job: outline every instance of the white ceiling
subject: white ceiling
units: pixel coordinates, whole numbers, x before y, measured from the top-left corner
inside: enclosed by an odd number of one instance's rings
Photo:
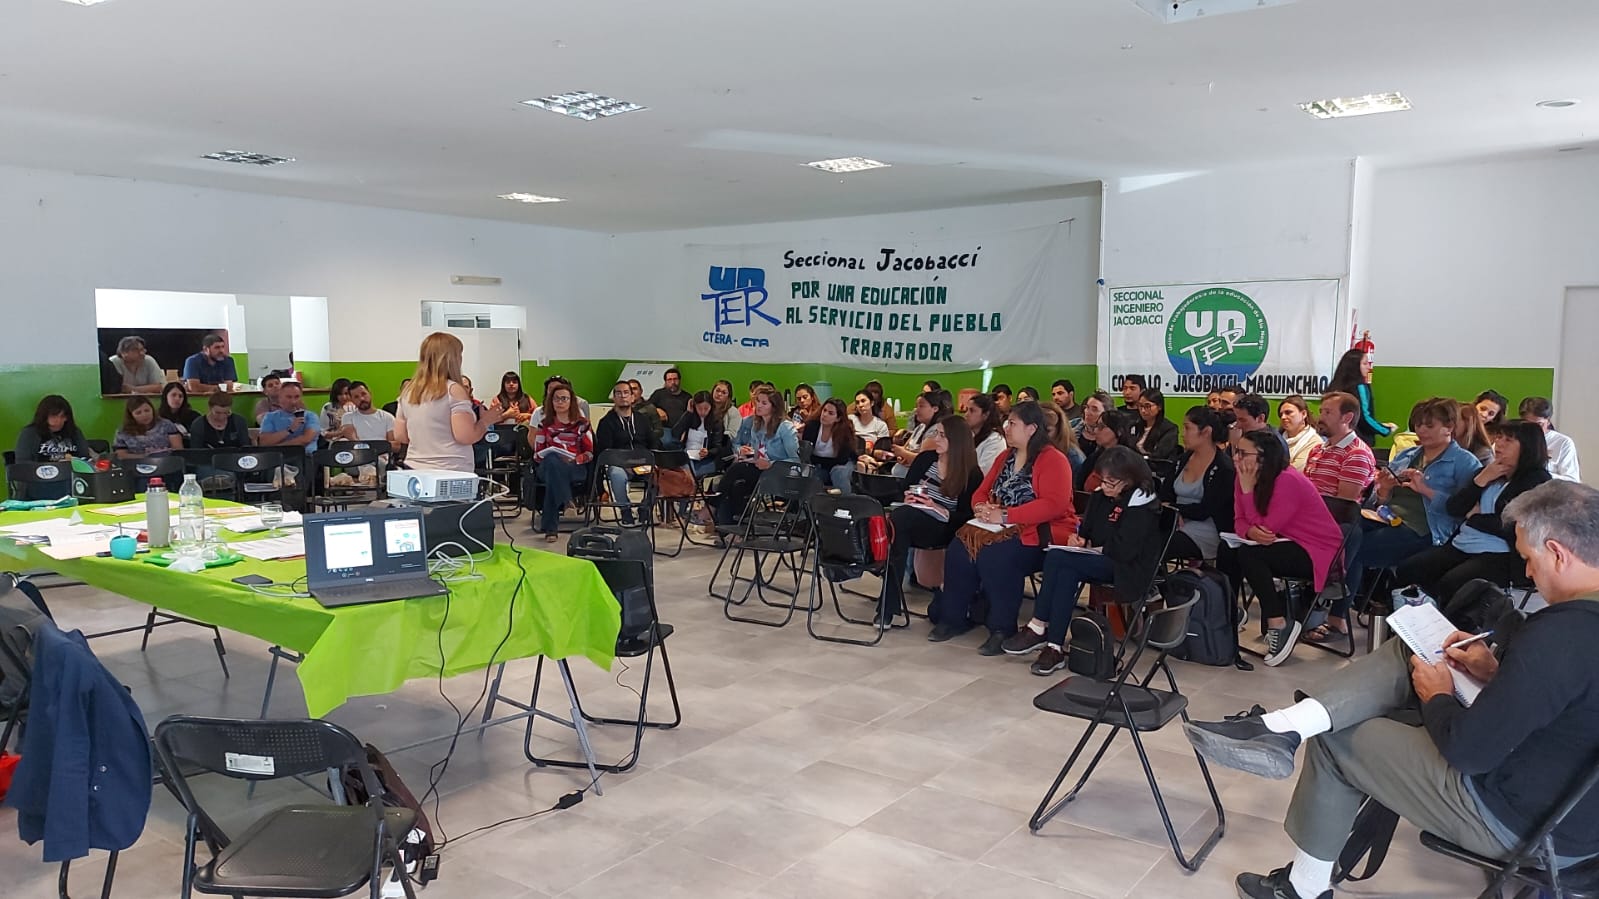
[[[1302,159],[1371,156],[1381,163],[1524,154],[1599,139],[1599,4],[1590,0],[1315,0],[1164,26],[1128,0],[813,0],[805,5],[732,0],[538,2],[519,0],[119,0],[85,8],[54,0],[6,0],[0,7],[0,163],[607,231],[635,231],[917,210],[1081,192],[1080,182]],[[639,102],[651,109],[586,123],[517,105],[519,99],[581,88]],[[1411,112],[1337,121],[1315,121],[1295,107],[1300,100],[1402,90],[1416,106]],[[891,169],[838,177],[801,167],[806,160],[859,154],[894,163]],[[294,164],[265,170],[200,160],[201,153],[238,148],[299,158]],[[527,207],[494,198],[512,190],[567,197],[570,202]],[[1584,98],[1575,109],[1550,112],[1532,104],[1551,96]]]

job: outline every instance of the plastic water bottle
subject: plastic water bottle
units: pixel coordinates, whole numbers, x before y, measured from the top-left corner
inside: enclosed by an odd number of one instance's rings
[[[205,537],[203,493],[195,474],[185,474],[184,482],[179,492],[179,515],[178,538],[181,544],[180,550],[185,553],[198,554],[202,550]]]
[[[146,493],[146,513],[148,544],[151,548],[168,546],[170,541],[170,514],[168,492],[161,478],[151,478]]]

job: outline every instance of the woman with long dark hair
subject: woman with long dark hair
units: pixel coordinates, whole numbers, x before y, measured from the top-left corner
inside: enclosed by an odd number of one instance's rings
[[[1006,654],[1025,655],[1041,649],[1030,669],[1033,674],[1046,677],[1064,667],[1066,635],[1083,583],[1114,584],[1119,602],[1132,605],[1147,598],[1163,548],[1156,480],[1145,459],[1128,447],[1114,447],[1101,454],[1095,466],[1101,485],[1090,497],[1078,531],[1056,539],[1059,545],[1080,549],[1099,549],[1097,553],[1052,550],[1045,554],[1042,582],[1031,621],[1001,645]]]
[[[356,411],[350,396],[351,379],[341,377],[334,380],[329,387],[329,397],[321,409],[321,431],[329,439],[345,436],[338,434],[343,427],[342,420],[345,414]],[[348,437],[353,437],[353,430]]]
[[[882,403],[863,390],[855,394],[855,411],[849,416],[856,435],[861,438],[869,449],[879,440],[891,436],[888,424],[882,417]]]
[[[514,417],[504,419],[506,423],[528,424],[537,406],[533,398],[522,389],[520,375],[514,371],[507,371],[502,376],[501,387],[498,393],[490,400],[489,407],[494,413],[503,415],[507,411],[514,410]]]
[[[176,421],[159,416],[151,405],[150,396],[136,395],[127,399],[120,428],[115,435],[113,446],[117,459],[132,460],[163,457],[184,446],[182,432]]]
[[[979,468],[985,476],[1006,447],[1002,429],[1003,420],[991,396],[985,393],[977,393],[967,399],[964,420],[974,440]]]
[[[1222,552],[1218,567],[1231,570],[1252,588],[1267,626],[1267,666],[1277,666],[1287,659],[1299,637],[1303,621],[1288,617],[1287,602],[1274,585],[1277,578],[1310,579],[1317,594],[1325,587],[1332,562],[1342,542],[1342,533],[1316,486],[1302,473],[1291,467],[1280,437],[1268,430],[1242,433],[1231,448],[1236,475],[1234,496],[1235,532],[1249,542],[1238,547],[1234,553]]]
[[[1490,389],[1478,394],[1473,405],[1484,427],[1492,433],[1505,419],[1509,406],[1508,398],[1497,391]]]
[[[857,455],[855,443],[855,432],[844,403],[839,397],[833,397],[821,404],[816,418],[806,423],[801,431],[800,440],[812,442],[813,446],[811,462],[817,475],[823,482],[845,494],[851,493],[851,480]]]
[[[1504,508],[1514,498],[1551,479],[1547,468],[1548,454],[1543,431],[1536,423],[1510,420],[1502,423],[1495,436],[1493,461],[1481,469],[1450,496],[1445,508],[1448,515],[1465,520],[1448,543],[1422,551],[1400,564],[1395,574],[1400,583],[1416,585],[1445,606],[1459,588],[1473,578],[1483,578],[1503,586],[1526,569],[1524,562],[1516,552],[1514,527],[1501,518]]]
[[[92,458],[94,454],[76,423],[71,405],[63,396],[51,394],[42,398],[37,405],[31,422],[19,431],[15,452],[15,461],[25,463],[64,462],[74,458]]]
[[[1355,429],[1361,440],[1372,446],[1377,436],[1389,437],[1398,429],[1394,423],[1377,421],[1374,410],[1374,398],[1371,384],[1374,365],[1369,351],[1358,347],[1346,351],[1337,363],[1326,393],[1342,392],[1356,396],[1359,401],[1360,409],[1355,421]]]
[[[913,463],[907,477],[904,504],[891,511],[892,539],[885,579],[884,620],[891,623],[903,606],[902,585],[911,549],[942,549],[950,544],[957,530],[972,518],[972,498],[983,480],[983,473],[978,466],[971,432],[963,418],[952,414],[935,421],[924,438],[925,450]]]
[[[1234,525],[1234,492],[1235,472],[1231,459],[1221,445],[1229,433],[1218,413],[1207,405],[1194,405],[1185,414],[1181,431],[1185,451],[1178,461],[1175,475],[1160,488],[1161,501],[1175,506],[1178,514],[1178,530],[1173,536],[1169,554],[1181,559],[1212,561],[1216,560],[1221,532],[1232,532]]]
[[[886,456],[880,452],[878,456],[883,462],[893,462],[892,475],[901,478],[905,477],[911,464],[922,450],[921,445],[927,430],[933,422],[953,413],[949,395],[944,390],[926,392],[918,396],[913,419],[902,443],[897,442],[889,448]]]
[[[1132,442],[1128,430],[1133,417],[1132,413],[1114,408],[1106,408],[1093,419],[1085,418],[1083,435],[1087,443],[1084,462],[1074,470],[1074,486],[1076,490],[1092,491],[1097,488],[1099,482],[1096,468],[1098,456],[1109,448],[1117,446],[1130,446]]]
[[[699,391],[692,395],[686,412],[672,428],[673,435],[689,457],[691,471],[697,478],[715,474],[720,457],[726,454],[729,436],[724,427],[724,421],[716,415],[716,404],[710,392]]]
[[[1481,412],[1481,403],[1475,404],[1460,402],[1458,406],[1458,419],[1453,431],[1454,441],[1469,452],[1485,466],[1493,461],[1493,447],[1487,424]],[[1496,422],[1492,426],[1495,433],[1502,422]]]
[[[817,419],[821,411],[821,405],[813,387],[806,383],[801,383],[793,390],[794,404],[790,411],[789,418],[797,428]]]
[[[174,381],[167,384],[162,391],[158,414],[160,418],[173,422],[185,433],[191,424],[200,417],[200,413],[189,405],[189,392],[181,381]]]
[[[1165,398],[1158,389],[1146,389],[1140,397],[1136,408],[1137,418],[1129,429],[1133,448],[1148,459],[1157,460],[1173,460],[1180,454],[1178,427],[1165,418]]]
[[[1044,549],[1057,535],[1062,539],[1077,529],[1070,462],[1049,440],[1044,414],[1037,403],[1017,403],[1003,425],[1009,450],[996,462],[973,497],[973,523],[982,522],[990,538],[971,533],[971,548],[964,528],[946,550],[943,588],[938,599],[937,622],[928,640],[941,643],[972,628],[969,618],[973,599],[981,589],[990,602],[986,623],[990,633],[979,653],[999,656],[1003,640],[1016,632],[1024,578],[1042,569]]]

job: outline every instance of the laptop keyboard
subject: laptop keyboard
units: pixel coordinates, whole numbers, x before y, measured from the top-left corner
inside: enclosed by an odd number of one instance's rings
[[[366,584],[346,587],[326,588],[316,591],[324,598],[340,602],[357,603],[365,601],[378,601],[409,598],[428,595],[433,582],[429,581],[424,584],[410,585],[380,584]]]

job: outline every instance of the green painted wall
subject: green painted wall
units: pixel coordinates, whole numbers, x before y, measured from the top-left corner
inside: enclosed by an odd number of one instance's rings
[[[1527,396],[1540,396],[1553,399],[1554,370],[1546,368],[1440,368],[1395,366],[1378,364],[1373,373],[1373,388],[1377,412],[1382,420],[1404,424],[1415,401],[1435,396],[1455,397],[1463,401],[1472,401],[1484,390],[1493,389],[1508,397],[1510,404],[1509,416],[1515,417],[1517,404]]]

